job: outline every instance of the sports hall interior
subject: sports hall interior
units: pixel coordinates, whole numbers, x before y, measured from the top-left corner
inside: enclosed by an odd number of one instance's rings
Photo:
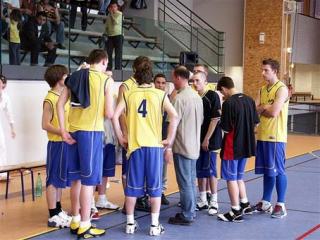
[[[146,0],[147,8],[135,9],[130,7],[130,0],[124,11],[123,31],[124,37],[122,64],[122,70],[113,70],[115,93],[121,83],[132,75],[132,61],[141,54],[147,56],[153,61],[154,73],[164,73],[170,82],[172,69],[180,63],[191,65],[197,62],[209,65],[209,82],[217,82],[221,76],[226,75],[233,79],[238,90],[254,98],[264,83],[261,73],[261,63],[264,58],[272,58],[278,60],[281,66],[279,77],[288,87],[291,93],[288,122],[288,140],[286,152],[287,161],[288,187],[287,201],[288,215],[284,220],[273,219],[262,216],[251,216],[242,224],[219,222],[216,217],[208,216],[203,212],[198,213],[196,223],[190,227],[169,226],[166,221],[178,208],[179,197],[173,164],[168,166],[168,189],[166,193],[171,204],[161,209],[160,220],[166,228],[166,233],[158,238],[165,239],[266,239],[320,239],[320,135],[320,4],[319,0],[186,0]],[[6,140],[8,165],[0,167],[1,172],[10,172],[8,193],[6,197],[6,181],[0,181],[0,219],[1,239],[73,239],[65,229],[54,229],[47,227],[48,214],[45,195],[45,166],[47,137],[41,126],[42,104],[49,87],[43,77],[46,67],[42,67],[46,55],[39,54],[39,66],[30,66],[30,53],[21,51],[21,66],[9,65],[8,41],[1,37],[1,73],[7,77],[8,82],[6,90],[11,99],[17,137],[13,140],[10,135],[10,129],[4,114],[0,112],[0,120]],[[88,8],[88,24],[85,32],[80,28],[81,13],[78,8],[75,29],[68,28],[69,11],[68,7],[58,9],[65,24],[65,49],[58,49],[56,63],[65,64],[72,72],[84,61],[91,49],[104,47],[103,35],[105,16],[97,15],[97,10]],[[103,239],[145,239],[150,238],[146,233],[150,217],[148,213],[136,213],[140,228],[139,233],[128,237],[124,232],[126,217],[119,211],[106,211],[100,211],[101,219],[95,224],[108,230]],[[258,202],[262,192],[262,177],[254,174],[254,158],[250,158],[247,164],[245,180],[249,199],[252,203]],[[124,197],[121,181],[121,165],[117,165],[115,178],[110,178],[107,199],[123,207]],[[225,180],[220,179],[218,185],[219,203],[222,211],[227,211],[230,206]],[[41,197],[32,197],[32,182],[36,183],[38,172],[42,178],[43,192]],[[70,211],[69,189],[63,189],[62,203],[64,210]],[[218,160],[218,172],[220,172],[220,160]],[[55,39],[55,31],[51,37]]]

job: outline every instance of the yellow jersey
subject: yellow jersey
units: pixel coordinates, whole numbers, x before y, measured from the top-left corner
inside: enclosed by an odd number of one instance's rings
[[[90,68],[89,73],[89,83],[90,101],[90,105],[86,108],[74,106],[71,106],[70,111],[69,118],[70,132],[81,131],[104,131],[104,121],[105,99],[105,90],[110,82],[108,80],[108,76],[104,73]]]
[[[20,39],[18,27],[18,22],[14,21],[10,21],[9,30],[10,28],[10,41],[11,43],[15,43],[19,44],[20,43]]]
[[[47,95],[45,98],[44,102],[46,102],[50,104],[52,111],[52,115],[51,124],[56,128],[60,128],[58,119],[57,110],[56,106],[60,95],[52,90],[49,90]],[[47,134],[49,141],[55,141],[53,142],[61,141],[63,141],[62,140],[61,136],[47,131]],[[70,106],[68,103],[65,106],[65,127],[68,131],[68,117]]]
[[[165,92],[151,87],[138,87],[124,93],[124,99],[126,106],[126,123],[128,131],[128,148],[127,157],[129,158],[130,154],[136,150],[142,147],[162,147],[162,128],[163,108],[163,104],[165,96]]]
[[[131,77],[122,83],[122,84],[126,89],[126,91],[128,91],[134,88],[138,87],[138,85],[134,77],[133,76]]]
[[[260,115],[260,124],[258,125],[258,129],[257,140],[263,141],[276,142],[287,142],[287,131],[288,109],[289,103],[288,98],[282,108],[278,116],[273,118],[271,118]],[[285,84],[280,81],[278,81],[268,88],[268,86],[263,86],[260,90],[260,103],[264,105],[269,104],[273,104],[276,98],[276,94],[279,89],[283,87],[287,88]]]

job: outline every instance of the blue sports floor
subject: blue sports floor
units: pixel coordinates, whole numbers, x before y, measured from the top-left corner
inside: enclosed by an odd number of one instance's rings
[[[209,216],[206,211],[197,212],[197,216],[194,223],[190,226],[179,226],[171,225],[167,223],[169,217],[173,216],[180,210],[177,204],[179,201],[179,192],[169,196],[170,206],[162,208],[160,216],[160,222],[165,226],[165,233],[158,237],[152,237],[148,235],[150,222],[150,214],[136,211],[136,219],[139,225],[138,231],[133,235],[128,235],[124,233],[126,218],[121,212],[114,212],[106,215],[96,222],[97,227],[107,228],[106,235],[97,239],[137,239],[141,240],[154,238],[161,239],[173,239],[177,240],[181,239],[185,240],[190,239],[285,239],[320,239],[320,150],[312,153],[298,156],[290,159],[286,165],[288,180],[288,188],[286,204],[288,215],[283,219],[273,219],[267,214],[256,214],[249,216],[245,216],[245,221],[242,223],[231,223],[218,221],[216,216]],[[262,177],[250,171],[245,176],[248,197],[250,202],[253,204],[260,200],[262,192]],[[225,181],[220,179],[218,196],[220,212],[224,212],[229,211],[230,207],[229,199]],[[43,234],[32,238],[33,239],[77,239],[73,236],[69,233],[69,229],[62,229]],[[276,195],[274,191],[274,198],[273,202],[274,204]]]

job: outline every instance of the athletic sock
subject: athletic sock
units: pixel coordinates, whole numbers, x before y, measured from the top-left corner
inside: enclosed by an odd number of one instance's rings
[[[263,197],[262,199],[268,202],[272,201],[271,200],[273,188],[274,188],[276,180],[276,177],[275,177],[264,175],[263,184]]]
[[[52,209],[49,209],[49,214],[50,218],[54,216],[59,214],[60,211],[56,210],[58,209],[56,208]]]
[[[158,226],[159,224],[159,213],[151,213],[151,225]]]
[[[276,184],[277,198],[277,202],[281,202],[283,203],[285,202],[285,198],[287,186],[287,178],[285,174],[281,175],[278,175],[276,178]]]
[[[127,215],[127,224],[133,224],[134,222],[134,215],[133,214],[131,215]]]
[[[200,192],[200,200],[203,202],[207,202],[207,198],[205,190],[204,192]]]

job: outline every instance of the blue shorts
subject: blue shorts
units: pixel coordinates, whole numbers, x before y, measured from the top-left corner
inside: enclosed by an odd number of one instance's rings
[[[163,161],[163,148],[157,147],[143,147],[132,152],[128,161],[127,178],[125,191],[125,195],[131,197],[137,197],[144,196],[147,192],[150,197],[161,197],[162,191],[162,183]]]
[[[200,150],[200,155],[197,161],[196,166],[197,174],[197,178],[207,178],[213,176],[217,177],[216,164],[217,153],[212,151],[206,151]]]
[[[47,145],[47,154],[46,173],[47,177],[46,178],[46,186],[52,185],[57,188],[64,188],[69,185],[67,181],[67,163],[68,165],[67,156],[67,150],[68,146],[67,144],[63,142],[59,142],[49,141]]]
[[[221,176],[224,180],[231,181],[242,180],[243,178],[244,173],[246,164],[246,158],[241,158],[243,159],[231,160],[222,160],[221,163]]]
[[[69,145],[68,152],[68,180],[73,181],[77,180],[81,180],[81,184],[89,186],[95,186],[100,184],[102,179],[103,152],[103,132],[93,131],[77,131],[71,134],[76,141],[76,143],[72,145]]]
[[[274,176],[281,175],[285,174],[285,160],[286,156],[285,153],[286,143],[280,142],[257,141],[257,147],[255,165],[255,173],[258,174],[265,174],[268,176]]]
[[[103,151],[103,169],[102,176],[105,177],[114,177],[115,175],[115,168],[116,160],[115,149],[115,145],[111,144],[108,144],[104,146]]]
[[[127,156],[127,152],[124,148],[120,148],[122,149],[122,175],[125,176],[126,176],[127,170],[127,159],[126,154]]]

